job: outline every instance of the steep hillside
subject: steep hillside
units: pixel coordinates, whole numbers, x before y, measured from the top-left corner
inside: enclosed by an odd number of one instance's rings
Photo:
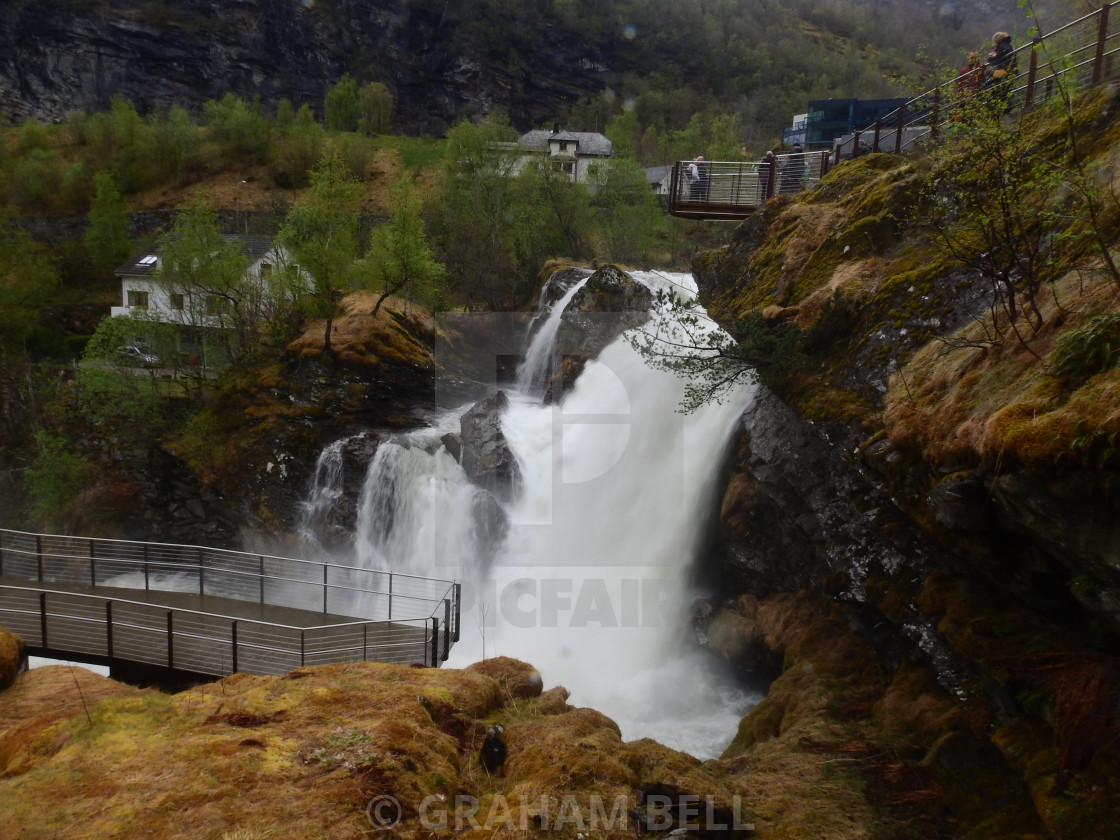
[[[928,756],[912,755],[910,768],[987,766],[985,777],[1029,789],[1036,815],[1024,822],[1006,815],[975,836],[1103,837],[1120,825],[1117,728],[1120,558],[1116,347],[1120,346],[1120,279],[1110,265],[1120,231],[1114,176],[1120,96],[1104,88],[1078,101],[1071,120],[1055,112],[968,126],[955,143],[917,161],[874,155],[839,165],[813,192],[774,203],[738,229],[730,245],[694,263],[710,308],[764,362],[760,369],[772,388],[747,416],[721,506],[722,543],[716,557],[724,584],[745,595],[704,618],[734,643],[723,652],[750,669],[776,664],[752,653],[763,611],[792,592],[810,590],[845,605],[889,673],[908,661],[931,663],[968,722],[946,726]],[[882,696],[869,687],[867,706],[847,710],[856,719],[874,715]],[[784,364],[767,366],[763,338],[782,348]],[[982,222],[995,218],[1005,238],[985,239]],[[996,177],[1025,160],[1032,164],[1002,186]],[[941,800],[958,818],[970,808],[947,795]],[[758,710],[744,721],[744,732],[765,727]],[[996,269],[994,255],[1001,247],[1013,262]],[[993,209],[1002,188],[1007,191],[1003,217]],[[937,755],[947,743],[964,753]]]
[[[955,68],[963,51],[980,47],[993,26],[1024,30],[1027,22],[1009,1],[957,12],[942,4],[894,3],[900,12],[885,15],[858,4],[704,2],[673,0],[505,3],[498,0],[183,0],[175,3],[145,0],[8,0],[0,11],[0,114],[15,122],[30,116],[54,121],[73,111],[105,110],[112,94],[121,94],[144,112],[177,104],[194,108],[227,92],[261,100],[270,112],[282,98],[320,108],[326,88],[345,74],[386,84],[396,100],[396,128],[408,133],[438,135],[458,117],[504,109],[518,128],[538,127],[560,118],[581,100],[592,103],[572,117],[593,130],[626,102],[638,105],[642,125],[682,127],[697,110],[733,113],[771,138],[809,98],[883,95],[899,89],[884,77],[914,81],[940,63]]]

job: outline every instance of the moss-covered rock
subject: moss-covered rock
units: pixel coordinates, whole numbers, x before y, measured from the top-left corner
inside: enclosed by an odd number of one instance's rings
[[[11,685],[26,663],[25,645],[22,639],[0,626],[0,691]]]

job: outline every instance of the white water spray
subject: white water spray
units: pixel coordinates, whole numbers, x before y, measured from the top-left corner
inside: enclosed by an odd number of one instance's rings
[[[685,384],[672,374],[651,369],[625,339],[616,340],[586,365],[571,390],[554,405],[539,404],[561,313],[580,283],[560,300],[532,338],[502,428],[522,472],[520,492],[506,507],[509,530],[496,544],[478,523],[486,494],[471,484],[439,438],[457,427],[460,410],[443,415],[435,426],[381,445],[369,471],[361,500],[356,546],[360,565],[462,580],[463,586],[462,636],[448,663],[458,667],[488,656],[507,655],[530,662],[540,669],[546,686],[565,685],[571,692],[570,704],[594,706],[618,722],[626,739],[648,736],[704,758],[720,754],[752,700],[708,655],[690,645],[686,612],[692,596],[687,580],[712,503],[715,478],[734,425],[752,396],[746,385],[723,400],[685,416],[677,412]],[[648,272],[633,275],[648,286],[694,295],[692,277]]]

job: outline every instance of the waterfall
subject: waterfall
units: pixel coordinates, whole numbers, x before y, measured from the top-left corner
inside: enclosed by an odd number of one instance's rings
[[[313,473],[307,499],[303,502],[298,532],[303,539],[316,546],[321,546],[321,535],[330,512],[343,494],[344,459],[343,450],[351,438],[342,438],[325,447],[318,457]]]
[[[355,540],[359,565],[460,579],[463,583],[462,639],[452,650],[450,665],[461,666],[488,656],[504,655],[526,660],[540,669],[546,686],[563,685],[571,691],[570,704],[592,706],[617,720],[626,739],[647,736],[702,757],[718,755],[734,735],[739,719],[754,701],[712,657],[691,645],[686,612],[693,596],[687,579],[714,499],[714,485],[726,444],[753,391],[745,385],[723,401],[685,416],[677,411],[685,383],[669,373],[652,369],[624,337],[613,342],[586,366],[559,404],[541,405],[538,388],[546,380],[560,315],[580,284],[569,289],[532,335],[501,426],[521,470],[520,491],[504,506],[509,528],[497,542],[487,542],[478,525],[480,494],[440,442],[468,405],[439,416],[433,426],[382,444],[368,470]],[[651,287],[694,296],[692,277],[640,271],[633,277]]]
[[[539,329],[534,329],[540,319],[534,319],[530,325],[530,340],[528,349],[522,362],[518,369],[516,382],[519,390],[531,395],[541,395],[552,371],[552,350],[564,311],[574,295],[586,284],[590,274],[572,285],[550,308],[546,308],[545,295],[548,289],[548,283],[542,290],[540,305],[543,313],[548,313]]]

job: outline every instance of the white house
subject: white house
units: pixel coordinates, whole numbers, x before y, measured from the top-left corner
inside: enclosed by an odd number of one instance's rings
[[[612,142],[601,133],[562,131],[557,126],[550,130],[532,130],[521,136],[515,146],[523,152],[521,160],[515,165],[511,174],[517,175],[531,160],[545,157],[555,169],[568,175],[574,183],[594,183],[594,178],[590,177],[590,170],[593,164],[611,157]]]
[[[111,316],[142,314],[152,320],[186,326],[223,328],[222,314],[224,303],[217,295],[201,295],[195,290],[159,279],[162,259],[155,248],[150,248],[116,269],[115,274],[120,278],[122,287],[122,305],[111,307]],[[250,283],[247,295],[260,302],[269,298],[269,277],[282,267],[291,267],[291,261],[287,253],[270,236],[227,234],[226,240],[239,242],[250,262],[244,276]]]

